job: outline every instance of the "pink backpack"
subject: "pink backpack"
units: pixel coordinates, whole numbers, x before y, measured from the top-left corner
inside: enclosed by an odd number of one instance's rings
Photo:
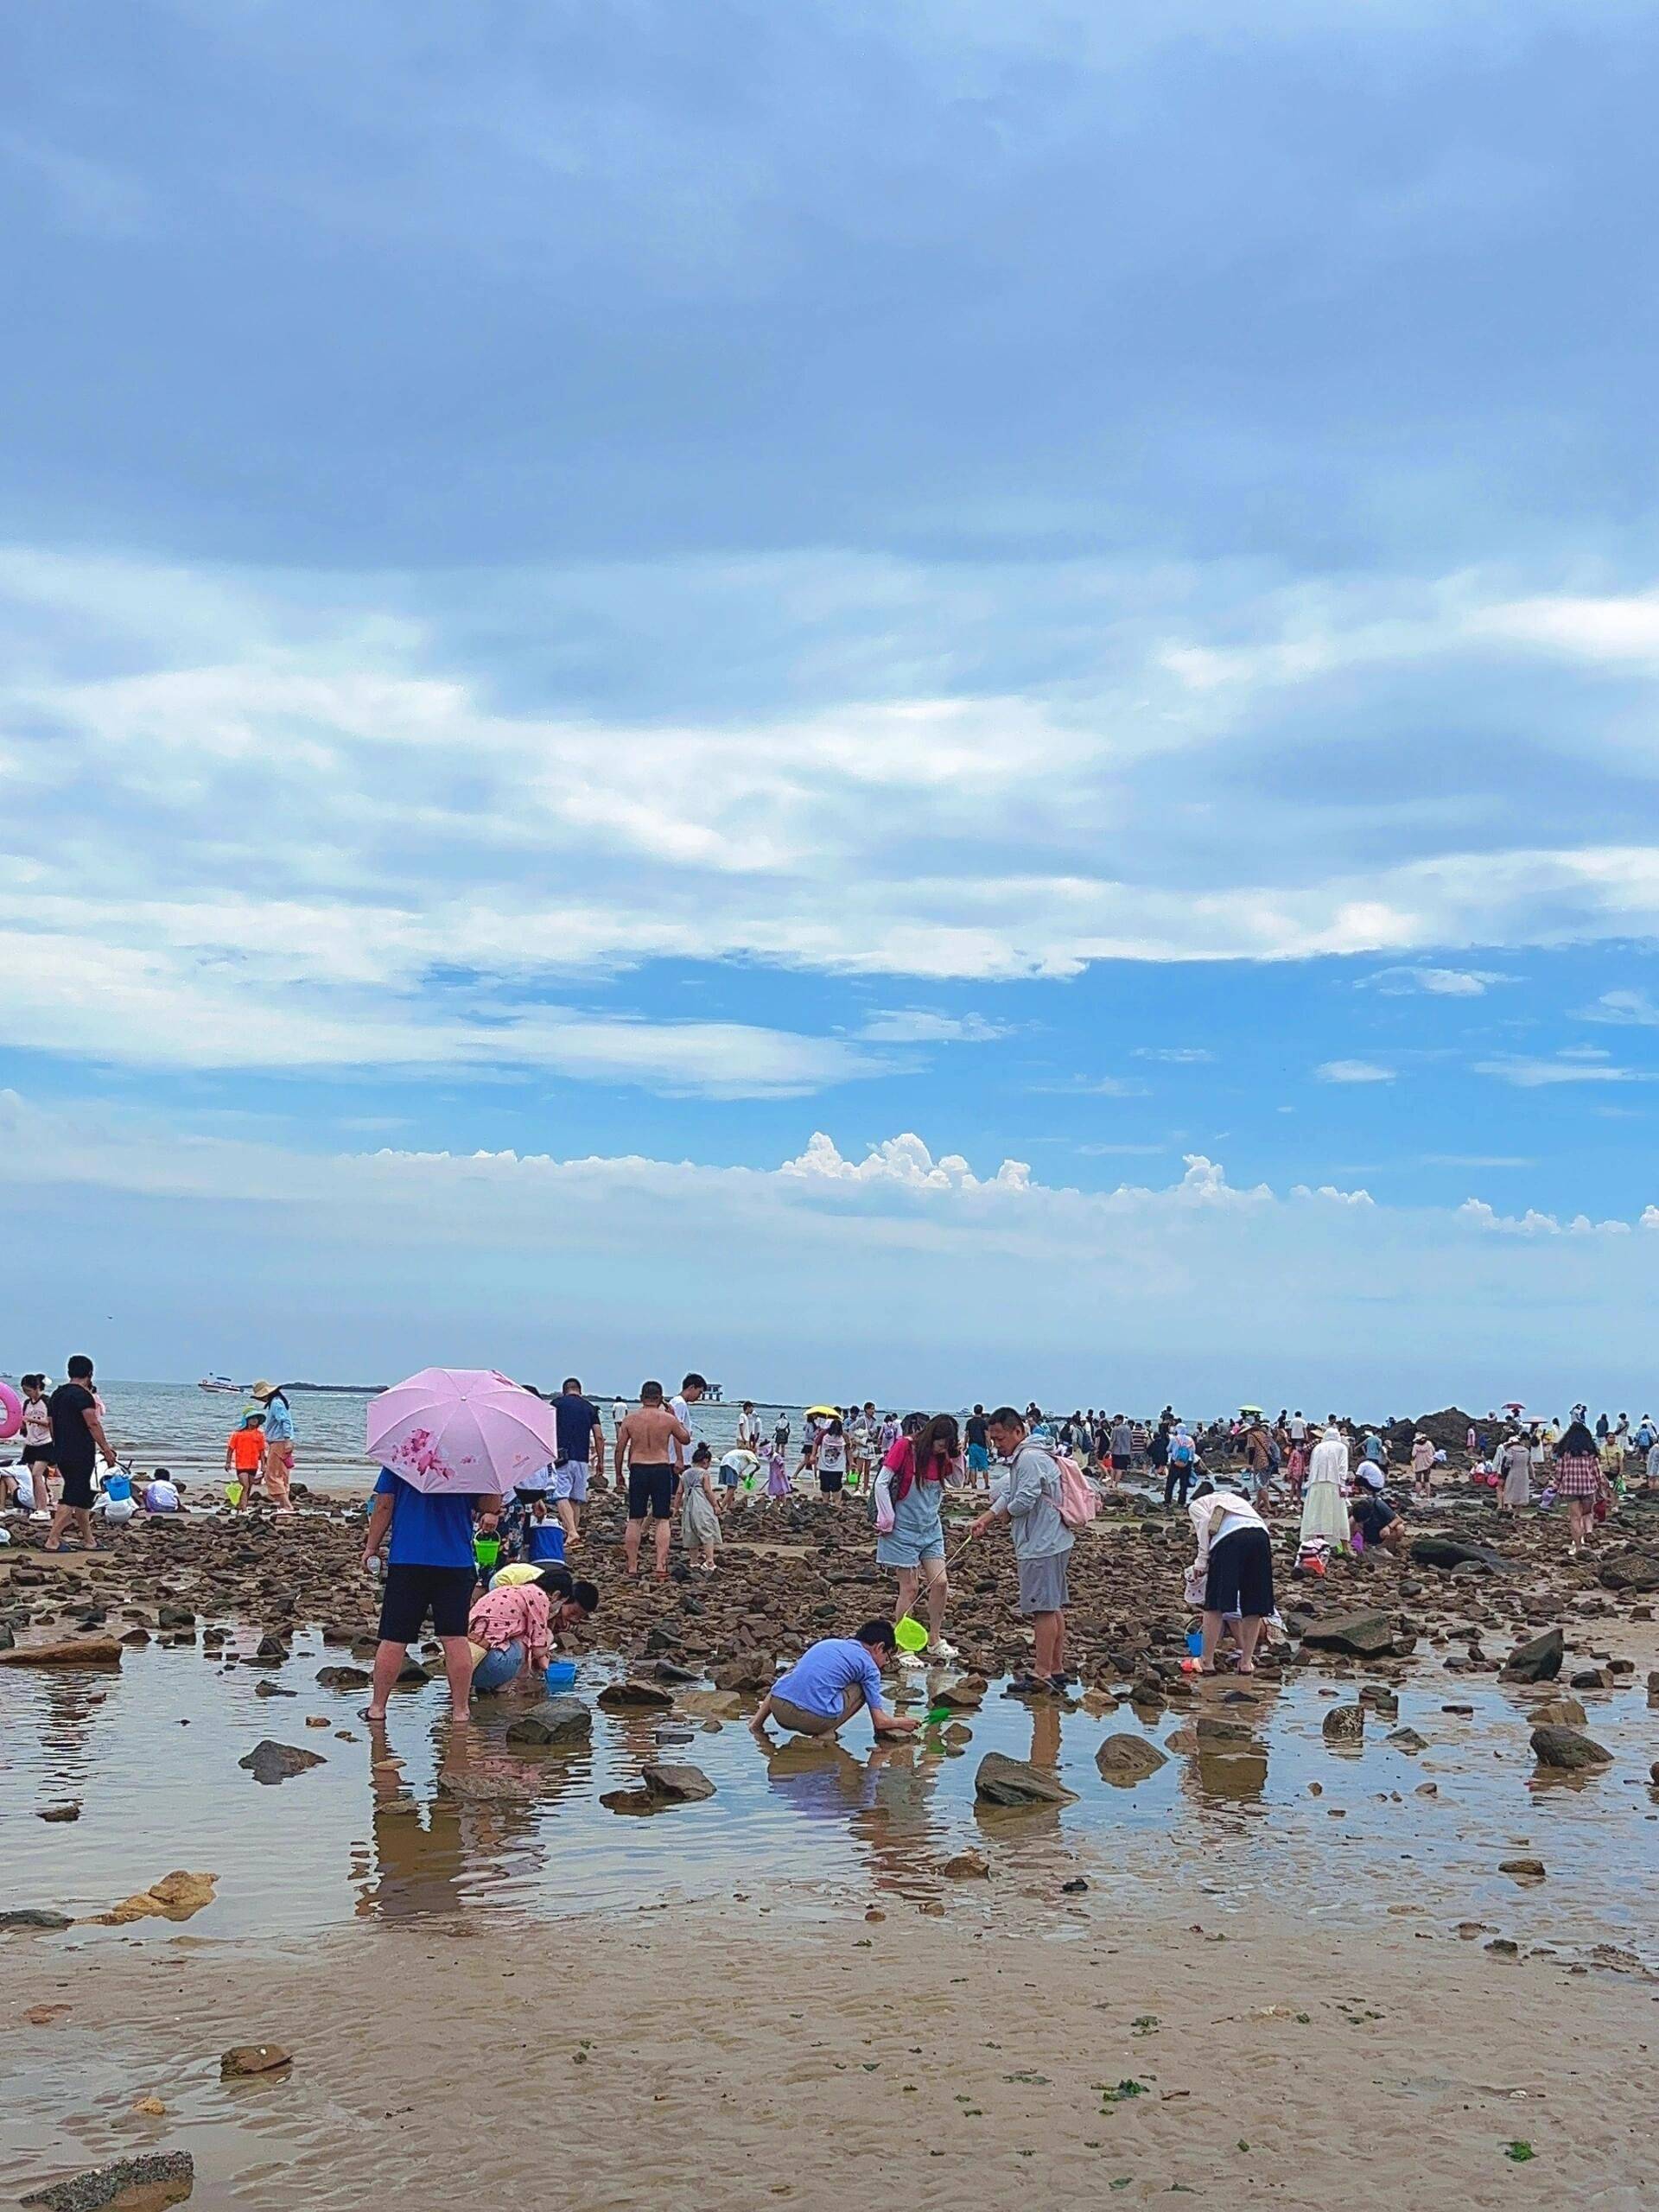
[[[1056,1455],[1056,1464],[1059,1477],[1059,1511],[1064,1523],[1069,1529],[1083,1527],[1097,1516],[1100,1505],[1099,1497],[1074,1459],[1066,1456]]]

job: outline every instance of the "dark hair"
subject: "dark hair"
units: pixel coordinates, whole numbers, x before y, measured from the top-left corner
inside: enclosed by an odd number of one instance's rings
[[[1207,1477],[1199,1480],[1192,1491],[1192,1496],[1195,1501],[1212,1495],[1215,1491],[1215,1484]]]
[[[861,1644],[879,1647],[890,1652],[896,1649],[896,1640],[893,1625],[889,1620],[883,1618],[868,1621],[856,1630],[855,1640]]]
[[[75,1355],[67,1359],[66,1373],[70,1379],[79,1382],[91,1381],[94,1372],[93,1362],[86,1355]]]
[[[893,1490],[896,1500],[906,1496],[913,1482],[922,1479],[944,1479],[938,1464],[942,1460],[952,1464],[960,1455],[960,1440],[956,1417],[943,1414],[931,1416],[911,1440],[911,1462],[907,1470],[901,1471]]]
[[[1022,1427],[1026,1425],[1023,1417],[1012,1407],[1007,1404],[997,1407],[987,1418],[988,1427]]]
[[[830,1417],[826,1425],[826,1433],[841,1437],[844,1433],[842,1421],[839,1415]]]
[[[684,1375],[681,1387],[683,1391],[695,1388],[703,1391],[708,1387],[706,1380],[702,1375],[694,1370]]]
[[[582,1386],[579,1379],[575,1377],[566,1377],[562,1385],[562,1390],[566,1393],[581,1393]]]
[[[173,1481],[170,1471],[167,1467],[158,1465],[152,1470],[149,1479],[153,1481]],[[182,1489],[182,1484],[175,1485]]]
[[[639,1396],[642,1404],[660,1403],[663,1397],[663,1387],[659,1381],[649,1380],[640,1385]]]
[[[569,1593],[570,1600],[581,1607],[585,1614],[591,1615],[598,1611],[600,1605],[600,1592],[596,1585],[588,1580],[577,1580],[573,1586]]]
[[[707,1441],[697,1443],[691,1455],[693,1464],[703,1464],[711,1463],[712,1459],[711,1448]]]
[[[1586,1424],[1581,1421],[1574,1421],[1564,1433],[1556,1447],[1556,1457],[1567,1454],[1596,1456],[1598,1451],[1596,1440]]]
[[[537,1569],[537,1584],[546,1592],[564,1599],[571,1598],[575,1586],[569,1570],[560,1562],[547,1562]]]
[[[44,1389],[46,1377],[43,1373],[30,1373],[20,1376],[20,1386],[24,1389]]]

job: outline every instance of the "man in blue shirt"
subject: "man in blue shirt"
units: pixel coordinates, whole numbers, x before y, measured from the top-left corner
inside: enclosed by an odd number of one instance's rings
[[[429,1613],[442,1646],[454,1721],[467,1721],[473,1662],[467,1628],[476,1572],[474,1537],[474,1516],[486,1533],[494,1531],[502,1502],[499,1497],[422,1492],[384,1466],[377,1481],[365,1544],[364,1564],[372,1573],[385,1547],[385,1586],[368,1719],[384,1719],[388,1695],[404,1662],[408,1645],[419,1638]]]
[[[554,1401],[557,1454],[553,1486],[556,1513],[563,1529],[567,1549],[580,1544],[579,1509],[588,1500],[589,1475],[604,1475],[605,1437],[599,1409],[583,1395],[580,1381],[570,1376],[563,1382],[560,1394]]]
[[[896,1645],[892,1623],[880,1618],[864,1624],[854,1638],[828,1638],[813,1644],[791,1669],[784,1675],[760,1704],[751,1724],[756,1734],[763,1734],[769,1718],[793,1733],[812,1738],[833,1735],[861,1708],[868,1710],[876,1738],[912,1733],[919,1723],[887,1710],[882,1706],[879,1662],[891,1658]]]

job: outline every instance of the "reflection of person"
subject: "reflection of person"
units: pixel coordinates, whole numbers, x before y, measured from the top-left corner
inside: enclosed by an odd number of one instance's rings
[[[797,1663],[781,1677],[760,1706],[750,1726],[760,1734],[770,1719],[794,1734],[810,1737],[832,1736],[861,1708],[868,1712],[876,1737],[912,1734],[919,1724],[913,1719],[897,1715],[883,1706],[878,1662],[891,1658],[896,1647],[891,1623],[874,1619],[860,1628],[853,1638],[826,1638],[812,1645]]]
[[[117,1456],[106,1439],[92,1385],[93,1366],[91,1358],[78,1354],[67,1362],[67,1380],[52,1393],[48,1403],[54,1463],[62,1479],[61,1501],[54,1514],[44,1547],[48,1553],[60,1550],[64,1531],[73,1524],[85,1549],[94,1550],[91,1514],[93,1500],[92,1476],[98,1455],[112,1469],[117,1465]]]
[[[369,1718],[384,1718],[388,1694],[404,1663],[407,1647],[420,1637],[429,1613],[442,1648],[454,1720],[467,1721],[473,1662],[467,1630],[470,1600],[476,1572],[473,1525],[476,1510],[486,1530],[493,1530],[501,1502],[498,1497],[421,1492],[390,1469],[383,1468],[377,1481],[365,1546],[365,1566],[378,1559],[384,1543],[388,1549]]]
[[[1076,1541],[1061,1516],[1059,1470],[1052,1455],[1028,1436],[1025,1422],[1013,1408],[1004,1405],[989,1415],[988,1428],[991,1446],[1010,1469],[1007,1491],[972,1524],[971,1534],[978,1538],[1002,1522],[1011,1527],[1019,1580],[1019,1611],[1031,1620],[1033,1636],[1033,1669],[1016,1687],[1062,1692],[1065,1687],[1065,1611],[1069,1600],[1068,1556]]]

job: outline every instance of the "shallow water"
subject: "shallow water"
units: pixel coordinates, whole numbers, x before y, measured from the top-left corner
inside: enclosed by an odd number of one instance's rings
[[[7,1838],[5,1902],[90,1915],[179,1866],[218,1873],[219,1896],[190,1925],[207,1938],[277,1939],[356,1922],[443,1921],[480,1910],[517,1923],[648,1902],[744,1897],[810,1911],[836,1899],[944,1895],[943,1859],[970,1845],[986,1851],[998,1874],[1048,1894],[1080,1872],[1097,1891],[1198,1875],[1217,1912],[1248,1910],[1253,1897],[1353,1917],[1402,1907],[1491,1920],[1522,1940],[1651,1945],[1650,1885],[1659,1871],[1659,1796],[1646,1786],[1655,1723],[1637,1691],[1598,1699],[1588,1724],[1616,1763],[1586,1784],[1535,1785],[1524,1700],[1500,1686],[1425,1681],[1402,1689],[1399,1722],[1369,1719],[1363,1749],[1333,1749],[1320,1734],[1331,1696],[1306,1677],[1246,1707],[1207,1701],[1205,1709],[1255,1722],[1256,1749],[1236,1758],[1182,1753],[1133,1790],[1109,1786],[1094,1763],[1104,1736],[1125,1729],[1162,1743],[1191,1720],[1177,1709],[1143,1726],[1127,1705],[1102,1719],[990,1694],[959,1750],[932,1732],[912,1746],[874,1751],[861,1722],[839,1747],[796,1744],[767,1755],[741,1722],[712,1726],[678,1715],[595,1715],[591,1745],[572,1755],[507,1746],[502,1733],[518,1700],[485,1700],[471,1731],[451,1733],[441,1687],[397,1693],[385,1740],[401,1766],[374,1769],[360,1692],[328,1692],[313,1678],[342,1655],[302,1638],[282,1669],[224,1666],[182,1646],[131,1651],[118,1675],[0,1672],[0,1821]],[[1000,1815],[976,1808],[973,1773],[991,1749],[1049,1768],[1079,1797],[1058,1813]],[[619,1818],[598,1802],[655,1758],[695,1763],[716,1783],[716,1797],[642,1819]],[[237,1762],[265,1736],[323,1755],[327,1763],[274,1787],[258,1784]],[[1526,1852],[1546,1860],[1548,1880],[1529,1888],[1496,1872],[1498,1859]],[[444,1790],[480,1782],[518,1786],[523,1802],[474,1802]],[[1389,1729],[1408,1722],[1430,1741],[1414,1756],[1387,1742]],[[45,1824],[39,1809],[73,1797],[84,1808],[77,1823]],[[124,1940],[176,1936],[173,1923],[150,1920],[119,1931]],[[582,1664],[577,1694],[591,1699],[609,1670],[591,1659]],[[53,1942],[108,1940],[90,1926]],[[261,1681],[295,1690],[294,1697],[259,1696]]]

